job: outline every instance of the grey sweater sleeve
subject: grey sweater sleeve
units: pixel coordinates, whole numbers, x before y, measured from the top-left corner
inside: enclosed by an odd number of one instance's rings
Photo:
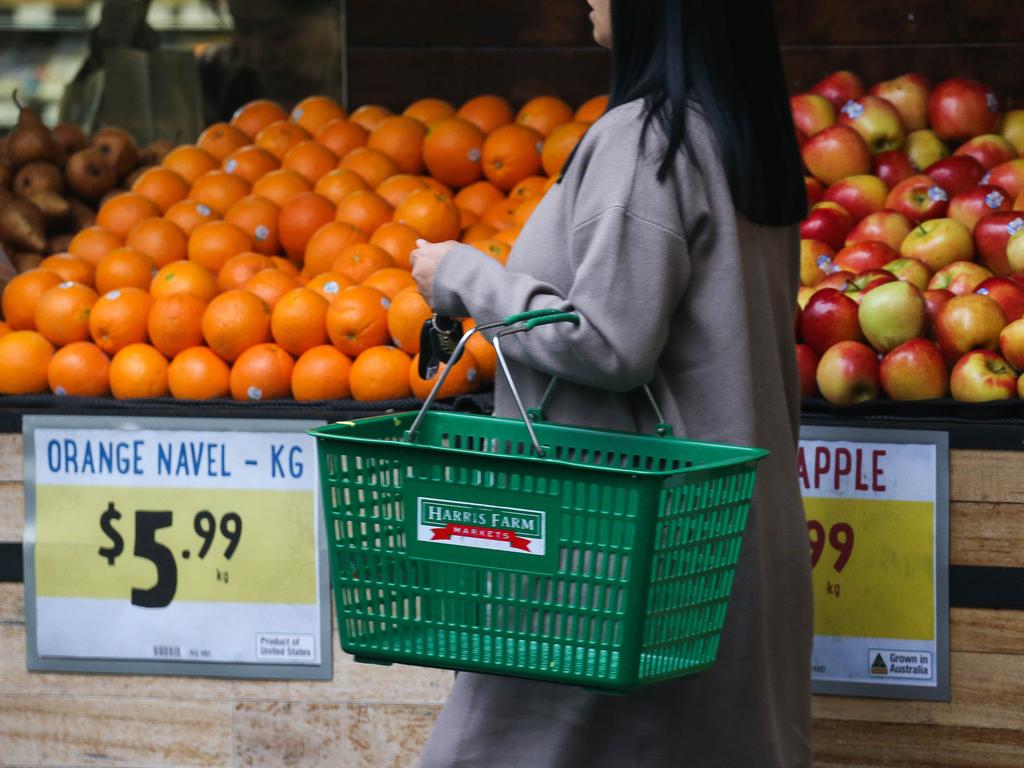
[[[470,246],[455,246],[442,261],[432,283],[434,311],[455,316],[472,316],[479,324],[528,310],[551,307],[579,313],[580,325],[560,324],[545,326],[503,340],[502,348],[508,358],[545,373],[575,383],[615,391],[628,391],[650,381],[669,333],[672,317],[686,287],[690,262],[685,240],[680,234],[646,220],[618,205],[607,209],[574,227],[570,234],[575,276],[567,294],[529,275],[508,270]]]

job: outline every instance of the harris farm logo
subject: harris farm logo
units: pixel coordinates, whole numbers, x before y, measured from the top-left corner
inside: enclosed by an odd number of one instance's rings
[[[418,501],[418,540],[467,547],[533,555],[545,555],[544,511],[528,510],[467,502],[421,497]]]

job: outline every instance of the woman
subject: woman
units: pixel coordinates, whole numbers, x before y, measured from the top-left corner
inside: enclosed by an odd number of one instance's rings
[[[769,448],[772,455],[762,463],[716,665],[701,675],[656,685],[621,698],[591,693],[575,687],[478,674],[459,673],[422,758],[422,768],[797,768],[810,765],[810,668],[812,604],[806,532],[795,468],[799,407],[793,336],[798,270],[798,221],[805,213],[802,173],[785,92],[769,0],[590,0],[596,40],[614,51],[610,110],[590,129],[565,171],[522,231],[505,269],[466,245],[424,243],[414,254],[414,276],[437,313],[489,321],[528,309],[551,306],[580,313],[580,326],[554,325],[509,337],[503,346],[526,403],[537,403],[551,375],[561,379],[546,416],[557,422],[648,432],[656,421],[638,388],[649,381],[675,433],[695,439]],[[516,415],[508,389],[499,381],[495,407],[499,415]]]

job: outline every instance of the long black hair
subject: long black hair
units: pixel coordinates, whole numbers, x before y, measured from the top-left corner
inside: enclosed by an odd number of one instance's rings
[[[691,152],[687,132],[687,103],[696,104],[716,137],[736,208],[752,221],[766,226],[796,223],[806,215],[805,184],[784,80],[771,0],[612,0],[612,74],[609,109],[640,98],[646,100],[646,131],[656,122],[670,142],[657,176],[663,181],[679,151]]]

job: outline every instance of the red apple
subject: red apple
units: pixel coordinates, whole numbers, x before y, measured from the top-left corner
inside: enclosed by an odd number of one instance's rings
[[[872,154],[898,149],[902,147],[906,139],[906,132],[899,114],[895,107],[884,99],[874,96],[867,95],[845,102],[838,117],[838,124],[850,126],[862,136]]]
[[[1000,333],[999,340],[999,350],[1003,357],[1018,371],[1024,370],[1024,320],[1018,319],[1005,326]]]
[[[949,149],[945,144],[932,130],[922,129],[911,133],[907,138],[905,150],[913,166],[920,171],[949,156]]]
[[[843,340],[863,340],[857,317],[858,313],[857,303],[837,290],[830,288],[823,288],[816,292],[804,308],[801,323],[801,336],[818,354],[822,354],[831,346]]]
[[[1024,316],[1024,288],[1016,282],[1004,277],[991,277],[981,282],[975,289],[975,293],[987,296],[995,301],[1000,307],[1007,322],[1013,322]]]
[[[955,297],[947,302],[935,319],[935,331],[936,339],[947,360],[952,364],[967,352],[976,349],[996,350],[998,346],[999,334],[1006,324],[1001,310],[998,304],[988,297],[972,293]]]
[[[883,242],[895,249],[899,249],[902,243],[912,228],[911,222],[903,215],[893,211],[884,210],[865,217],[848,235],[844,244],[848,245],[865,241],[878,241]]]
[[[1010,197],[1016,199],[1024,189],[1024,159],[1016,158],[995,166],[983,178],[981,183],[994,185],[1005,190]]]
[[[820,359],[819,355],[807,344],[796,344],[796,352],[801,398],[814,397],[818,395],[818,389],[816,381],[816,372]]]
[[[922,338],[915,338],[907,341],[890,351],[880,363],[880,380],[883,391],[889,398],[899,401],[934,399],[946,397],[949,390],[949,370],[941,352],[935,343]]]
[[[836,254],[833,260],[835,267],[852,272],[856,274],[869,270],[880,269],[890,262],[897,258],[899,254],[887,244],[877,241],[867,241],[850,245],[845,247]]]
[[[1007,226],[1007,230],[1014,230],[1007,242],[1005,248],[1005,258],[1007,271],[999,274],[1008,275],[1016,281],[1024,283],[1024,275],[1020,275],[1024,270],[1024,223],[1018,225],[1016,219]]]
[[[987,134],[973,138],[962,145],[955,151],[954,155],[967,156],[973,157],[987,170],[1007,161],[1017,158],[1019,155],[1011,143],[998,134]]]
[[[985,168],[974,158],[967,155],[955,155],[951,157],[945,158],[934,163],[926,169],[925,173],[952,196],[968,190],[980,184],[985,173]]]
[[[923,333],[926,326],[926,307],[921,291],[909,283],[897,280],[877,287],[864,295],[859,306],[858,318],[864,335],[870,344],[878,351],[884,353]]]
[[[903,150],[891,150],[877,154],[872,157],[872,173],[877,176],[890,188],[907,178],[916,174],[917,170],[912,164],[908,155]]]
[[[834,251],[842,248],[846,237],[852,229],[853,225],[852,218],[840,207],[829,204],[825,201],[813,207],[808,216],[800,225],[800,234],[802,239],[812,239],[827,243]]]
[[[990,185],[979,185],[954,196],[950,202],[948,210],[949,217],[957,220],[973,232],[978,222],[984,217],[993,213],[1011,211],[1011,200],[1005,191],[1000,188]]]
[[[810,137],[836,123],[836,110],[830,102],[818,94],[803,93],[790,97],[790,104],[794,124],[806,137]]]
[[[1017,375],[1013,368],[996,352],[987,350],[976,350],[967,353],[960,358],[954,367],[950,379],[950,389],[954,399],[965,402],[984,402],[1011,399],[1017,394]]]
[[[909,232],[900,247],[900,252],[902,256],[919,260],[934,272],[954,262],[972,260],[974,253],[974,243],[969,230],[961,223],[951,218],[936,218],[919,224]]]
[[[864,85],[858,77],[851,72],[843,70],[831,74],[812,87],[810,91],[827,99],[838,110],[849,100],[858,98],[865,93]]]
[[[844,292],[850,288],[852,281],[856,276],[851,272],[843,270],[838,270],[832,272],[816,286],[817,289],[832,288]]]
[[[949,198],[945,190],[926,175],[916,175],[901,182],[889,192],[886,202],[886,209],[901,213],[914,223],[945,216]]]
[[[989,270],[974,262],[964,261],[959,261],[947,265],[934,274],[928,285],[928,289],[944,289],[949,290],[958,296],[972,293],[982,281],[993,276]]]
[[[805,191],[809,208],[813,206],[824,199],[824,194],[827,188],[821,182],[811,176],[805,176]]]
[[[1024,268],[1024,260],[1020,261],[1020,266],[1015,266],[1010,258],[1009,243],[1012,237],[1024,228],[1024,215],[1014,211],[989,214],[980,220],[975,227],[974,234],[975,245],[981,261],[996,275],[1005,276]]]
[[[896,278],[910,283],[922,291],[926,290],[929,281],[933,273],[931,269],[924,263],[915,258],[899,257],[882,268],[893,274]]]
[[[938,136],[946,141],[959,142],[994,131],[999,115],[999,103],[993,91],[988,86],[973,80],[962,78],[954,78],[939,83],[932,92],[929,102],[929,122]]]
[[[935,338],[935,324],[938,315],[946,304],[956,296],[953,293],[944,289],[933,289],[923,291],[923,296],[925,300],[926,306],[927,321],[926,326],[926,335],[930,338]]]
[[[876,176],[866,174],[847,177],[837,182],[828,188],[824,196],[824,200],[838,203],[848,212],[856,224],[872,213],[877,212],[883,209],[888,194],[888,188],[882,180]]]
[[[815,240],[803,239],[800,244],[800,280],[802,286],[815,286],[834,270],[832,259],[835,252],[825,243]]]
[[[805,165],[812,175],[828,186],[848,176],[869,173],[871,168],[871,156],[867,145],[858,132],[847,126],[835,125],[824,130],[807,140],[800,151]]]
[[[999,127],[999,133],[1011,143],[1019,153],[1024,154],[1024,110],[1011,110],[1004,114]]]
[[[877,287],[884,284],[897,281],[896,276],[883,269],[871,269],[855,275],[848,281],[849,283],[844,291],[845,295],[854,300],[859,304],[865,295]]]
[[[927,127],[928,111],[928,103],[932,85],[924,76],[914,73],[908,73],[897,78],[879,83],[872,87],[869,92],[873,96],[881,97],[893,105],[899,113],[903,123],[908,131],[914,131]]]
[[[878,397],[880,387],[878,357],[876,352],[866,345],[857,341],[842,341],[831,347],[823,354],[816,373],[817,384],[822,395],[830,402],[837,405],[851,405]]]

